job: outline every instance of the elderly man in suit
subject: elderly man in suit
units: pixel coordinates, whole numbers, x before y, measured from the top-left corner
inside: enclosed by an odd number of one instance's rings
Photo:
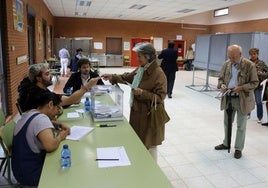
[[[215,150],[220,150],[229,149],[228,144],[228,118],[227,109],[231,103],[232,110],[231,119],[233,123],[234,117],[237,112],[237,127],[235,143],[235,150],[234,157],[237,159],[241,158],[244,146],[247,121],[247,114],[254,109],[255,105],[254,98],[254,90],[258,85],[259,82],[255,65],[249,60],[243,57],[242,56],[242,50],[241,46],[235,45],[230,45],[227,50],[228,55],[229,59],[225,62],[221,70],[219,78],[217,87],[222,90],[222,92],[227,94],[222,96],[221,103],[221,110],[224,110],[224,124],[225,136],[222,144],[215,146]],[[231,92],[226,92],[228,90]]]

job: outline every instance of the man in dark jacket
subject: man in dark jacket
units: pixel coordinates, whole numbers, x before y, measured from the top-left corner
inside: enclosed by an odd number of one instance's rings
[[[46,63],[37,63],[39,64],[34,64],[29,67],[28,73],[28,77],[27,77],[23,79],[18,87],[19,97],[17,101],[22,112],[28,111],[28,110],[37,108],[37,106],[31,101],[37,96],[41,94],[46,92],[50,93],[51,92],[47,87],[51,85],[52,85],[52,77],[50,73],[49,72],[49,65]],[[72,104],[79,103],[84,94],[99,81],[99,77],[92,79],[86,84],[81,87],[75,93],[74,91],[72,95],[68,96],[61,95],[61,101],[60,105],[63,106],[68,106]],[[40,93],[38,94],[35,93]]]
[[[172,41],[171,40],[168,44],[168,48],[163,50],[162,51],[158,57],[158,59],[163,59],[161,65],[162,68],[166,76],[167,80],[167,93],[169,98],[172,98],[172,93],[175,79],[176,73],[177,70],[178,72],[178,67],[177,62],[178,54],[177,50],[174,49],[174,42]]]
[[[86,58],[80,58],[82,59],[78,60],[77,65],[79,71],[75,73],[74,72],[68,80],[63,89],[64,93],[69,93],[69,91],[68,90],[72,88],[72,92],[74,92],[78,90],[86,84],[90,79],[99,77],[99,75],[91,70],[91,65],[88,59]],[[97,85],[104,85],[103,81],[100,78],[97,83]]]

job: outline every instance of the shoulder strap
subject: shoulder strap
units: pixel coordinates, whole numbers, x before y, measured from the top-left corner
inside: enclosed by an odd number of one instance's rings
[[[23,127],[25,127],[25,124],[27,128],[29,124],[37,115],[41,114],[39,112],[34,114],[26,121],[26,122]]]

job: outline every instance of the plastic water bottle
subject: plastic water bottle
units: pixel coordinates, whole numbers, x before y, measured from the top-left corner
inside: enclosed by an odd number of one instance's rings
[[[87,96],[84,104],[85,112],[89,112],[90,110],[90,102],[88,97]]]
[[[70,88],[67,89],[66,94],[66,95],[70,96],[71,95],[73,90],[71,86]]]
[[[71,165],[71,152],[67,144],[63,145],[63,148],[61,154],[61,167],[64,168],[69,168]]]

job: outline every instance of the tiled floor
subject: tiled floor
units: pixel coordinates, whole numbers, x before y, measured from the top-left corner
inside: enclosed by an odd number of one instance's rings
[[[206,85],[206,71],[195,71],[194,82],[193,81],[193,72],[183,71],[178,71],[173,93],[173,98],[165,100],[166,108],[171,118],[170,122],[166,124],[166,137],[164,143],[158,147],[158,164],[171,182],[174,188],[200,188],[221,187],[228,188],[232,187],[247,188],[260,188],[268,187],[268,127],[264,127],[257,123],[256,113],[254,109],[248,123],[245,148],[241,159],[236,159],[233,157],[234,149],[232,146],[231,152],[214,150],[214,146],[221,143],[223,138],[223,113],[220,109],[220,101],[215,98],[220,92],[214,90],[217,78],[213,77],[209,77],[209,85]],[[121,85],[125,92],[124,97],[124,114],[128,119],[129,113],[129,108],[128,104],[130,87]],[[122,73],[133,69],[129,68],[100,68],[101,73]],[[236,124],[234,123],[232,140],[235,139]],[[264,107],[264,121],[268,120],[267,119],[266,109]],[[64,79],[60,78],[60,83],[63,85],[67,78]],[[3,179],[0,178],[0,187],[2,188],[2,183]],[[58,92],[59,88],[57,84],[55,88]]]

